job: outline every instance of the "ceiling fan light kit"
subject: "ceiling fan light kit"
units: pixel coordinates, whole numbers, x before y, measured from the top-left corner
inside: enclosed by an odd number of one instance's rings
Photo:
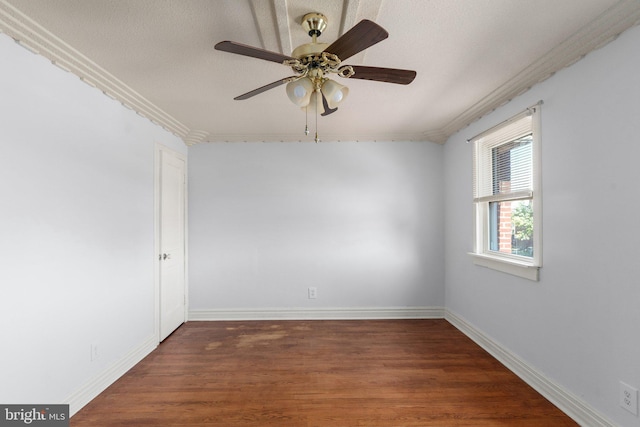
[[[337,108],[338,104],[344,100],[347,96],[349,92],[349,88],[338,83],[332,80],[326,79],[321,88],[322,93],[326,97],[328,104],[330,108]]]
[[[314,89],[313,83],[308,79],[297,79],[287,84],[286,89],[287,94],[290,100],[299,107],[303,107],[309,104],[311,95],[313,93]]]
[[[331,73],[343,78],[352,78],[401,84],[410,84],[416,76],[416,71],[388,68],[342,65],[342,61],[387,38],[388,34],[383,28],[368,19],[361,21],[331,44],[318,43],[317,39],[327,26],[328,20],[323,14],[315,12],[306,14],[302,21],[302,27],[312,39],[311,43],[307,43],[297,47],[289,56],[225,40],[215,45],[215,49],[279,63],[289,67],[294,71],[295,75],[274,82],[234,98],[238,100],[246,99],[286,83],[286,92],[289,99],[308,113],[309,106],[315,111],[317,129],[317,113],[325,116],[337,111],[338,105],[345,100],[349,92],[349,88],[328,78]],[[315,142],[319,142],[316,128]],[[305,134],[308,134],[308,127],[305,127]]]

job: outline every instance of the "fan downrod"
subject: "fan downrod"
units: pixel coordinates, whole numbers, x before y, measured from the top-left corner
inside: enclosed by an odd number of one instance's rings
[[[318,43],[317,39],[327,27],[328,21],[327,17],[323,14],[316,12],[312,12],[304,15],[301,24],[303,28],[312,39],[311,42],[299,46],[294,49],[291,55],[294,58],[301,59],[311,55],[316,55],[321,53],[330,44],[324,43]]]

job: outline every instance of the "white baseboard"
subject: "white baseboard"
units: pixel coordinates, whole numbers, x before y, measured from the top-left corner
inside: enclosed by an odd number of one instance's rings
[[[597,427],[615,427],[615,424],[584,401],[554,382],[520,358],[473,326],[461,317],[446,308],[445,313],[445,319],[479,345],[537,391],[571,418],[582,426]]]
[[[354,320],[377,319],[420,319],[443,318],[445,312],[443,307],[385,307],[381,308],[335,308],[313,309],[296,308],[266,309],[225,309],[203,310],[191,310],[187,316],[190,321],[250,320]]]
[[[70,416],[72,416],[107,388],[150,353],[158,346],[158,337],[154,334],[137,347],[131,351],[113,365],[101,373],[75,392],[63,402],[70,404]]]

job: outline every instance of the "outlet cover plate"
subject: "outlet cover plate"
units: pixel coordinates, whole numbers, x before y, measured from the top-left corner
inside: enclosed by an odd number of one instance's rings
[[[635,388],[623,382],[620,382],[620,406],[633,414],[637,416],[638,414],[638,390]]]
[[[91,346],[91,350],[90,361],[95,361],[99,359],[98,345],[94,343],[92,343]]]

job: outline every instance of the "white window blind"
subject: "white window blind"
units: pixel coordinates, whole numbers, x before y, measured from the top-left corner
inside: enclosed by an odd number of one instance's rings
[[[526,111],[504,123],[481,134],[471,140],[474,144],[474,180],[473,184],[474,192],[473,196],[475,202],[525,199],[532,197],[533,188],[532,177],[532,118],[530,112]]]

